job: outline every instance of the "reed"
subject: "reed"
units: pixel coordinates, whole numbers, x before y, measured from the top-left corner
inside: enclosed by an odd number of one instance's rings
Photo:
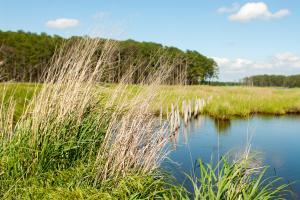
[[[138,184],[139,178],[146,177],[151,182],[141,181],[145,186],[149,183],[154,187],[153,191],[144,191],[140,190],[140,194],[149,194],[155,191],[165,191],[164,195],[172,195],[163,181],[163,177],[151,178],[153,173],[167,153],[165,146],[168,138],[168,125],[164,123],[158,126],[156,117],[150,111],[150,105],[157,94],[159,85],[168,75],[172,67],[161,59],[161,70],[141,81],[143,85],[143,91],[132,88],[130,99],[126,92],[136,66],[130,68],[122,80],[113,90],[108,93],[101,83],[101,79],[111,67],[110,59],[115,49],[115,43],[108,41],[103,44],[102,40],[85,38],[77,41],[72,44],[65,44],[55,55],[51,62],[50,67],[43,78],[44,82],[37,92],[25,106],[22,113],[17,121],[13,120],[15,103],[13,98],[8,99],[4,94],[1,106],[0,126],[1,130],[0,171],[0,196],[5,199],[24,194],[40,199],[40,192],[45,188],[51,193],[52,189],[62,187],[64,192],[73,194],[79,188],[81,192],[92,190],[99,194],[105,193],[114,196],[122,195],[118,192],[121,182],[127,186],[132,185],[132,192],[136,189],[135,185],[130,183],[130,177]],[[122,198],[132,195],[130,191],[123,190]],[[97,51],[100,44],[102,47],[101,52]],[[71,178],[72,174],[77,178]],[[61,185],[67,185],[67,189]],[[63,177],[68,176],[70,180]]]
[[[118,172],[120,172],[124,175],[133,168],[136,170],[144,172],[150,172],[157,168],[160,162],[166,155],[165,146],[168,141],[169,130],[167,123],[160,124],[156,116],[151,112],[150,108],[151,102],[156,98],[158,86],[168,73],[168,67],[165,71],[160,71],[153,77],[149,77],[153,80],[144,80],[144,82],[151,83],[142,90],[138,91],[134,97],[128,98],[127,94],[121,93],[125,90],[117,90],[115,96],[121,97],[120,101],[115,105],[111,120],[110,120],[103,143],[98,154],[98,159],[107,161],[104,163],[105,168],[100,170],[102,179],[105,179]]]
[[[225,156],[216,165],[210,164],[206,164],[199,160],[198,163],[200,174],[199,178],[188,176],[193,186],[194,190],[192,194],[193,199],[210,199],[208,200],[234,199],[287,199],[291,194],[288,188],[288,184],[281,184],[281,178],[268,178],[264,177],[268,168],[253,165],[253,159],[248,157],[244,157],[229,163],[229,157]]]

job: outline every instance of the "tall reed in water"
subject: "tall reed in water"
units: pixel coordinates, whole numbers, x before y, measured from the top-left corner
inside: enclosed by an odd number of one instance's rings
[[[247,156],[240,157],[240,159],[230,162],[228,156],[223,157],[215,166],[211,164],[206,164],[199,160],[198,163],[198,167],[200,174],[199,178],[188,176],[193,186],[193,198],[198,200],[203,199],[216,200],[227,199],[225,200],[234,199],[262,199],[266,200],[271,199],[285,199],[289,197],[290,193],[288,189],[288,185],[280,183],[281,178],[264,178],[265,174],[268,168],[267,167],[263,167],[253,164],[253,159]]]

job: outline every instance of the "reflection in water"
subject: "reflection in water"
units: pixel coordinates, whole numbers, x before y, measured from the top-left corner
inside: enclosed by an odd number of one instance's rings
[[[219,158],[228,153],[233,153],[232,155],[238,156],[244,152],[248,144],[251,148],[251,152],[259,152],[259,154],[254,156],[253,166],[258,166],[265,165],[270,167],[266,175],[269,176],[278,176],[283,177],[284,181],[292,183],[291,190],[298,194],[300,198],[300,159],[298,159],[300,152],[300,147],[299,143],[300,139],[300,116],[269,117],[256,116],[246,119],[216,120],[206,116],[199,116],[198,119],[192,120],[186,128],[182,123],[180,129],[171,139],[170,145],[173,150],[169,153],[169,158],[172,162],[165,161],[161,166],[176,177],[177,181],[183,184],[188,181],[184,173],[190,174],[196,170],[194,161],[200,158],[205,162],[209,163],[215,158]],[[249,133],[251,137],[249,140]],[[253,134],[251,130],[254,130]]]
[[[200,129],[204,123],[205,119],[205,117],[203,116],[196,116],[198,117],[193,120],[194,121],[193,126],[194,129]]]
[[[177,130],[173,132],[170,138],[170,141],[172,145],[172,150],[176,150],[177,145],[178,141],[178,137],[179,131]]]
[[[181,122],[180,130],[175,131],[172,135],[171,134],[170,141],[171,143],[173,148],[171,149],[175,150],[176,149],[176,145],[178,141],[179,134],[182,134],[183,138],[183,143],[186,144],[188,143],[189,134],[191,133],[191,127],[193,130],[197,130],[201,129],[201,128],[204,123],[206,117],[202,116],[197,116],[197,117],[193,119],[194,120],[187,125],[187,126],[182,123]]]
[[[188,140],[188,132],[189,132],[187,127],[184,127],[183,130],[183,138],[184,144],[187,144]]]
[[[224,134],[228,133],[229,129],[230,131],[231,124],[231,120],[229,119],[214,119],[215,128],[219,135],[220,134]]]

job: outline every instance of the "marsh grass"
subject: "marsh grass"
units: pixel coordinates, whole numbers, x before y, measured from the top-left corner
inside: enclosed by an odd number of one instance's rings
[[[268,167],[261,167],[253,165],[252,160],[245,157],[235,161],[229,161],[230,159],[225,156],[216,164],[205,164],[202,160],[198,160],[198,167],[200,174],[199,178],[197,178],[187,175],[193,186],[193,190],[192,197],[195,199],[219,200],[224,199],[228,200],[231,199],[262,199],[266,200],[271,199],[285,199],[289,197],[291,193],[288,189],[289,184],[282,184],[282,178],[271,177],[267,178],[265,176]]]
[[[136,173],[127,174],[127,177],[115,177],[102,182],[101,185],[93,186],[89,179],[86,177],[91,176],[90,171],[84,166],[78,166],[75,168],[70,168],[67,170],[58,171],[58,170],[41,174],[37,177],[33,177],[22,182],[18,182],[18,187],[14,187],[13,189],[6,191],[5,195],[3,199],[71,199],[69,200],[78,199],[153,199],[157,198],[164,199],[174,199],[179,196],[184,191],[181,187],[177,187],[166,183],[166,179],[163,174],[157,173],[146,174]]]
[[[225,119],[237,117],[248,117],[255,114],[281,115],[288,114],[300,114],[300,89],[274,88],[249,87],[235,86],[228,86],[224,87],[216,86],[161,86],[159,96],[158,94],[158,99],[164,99],[163,104],[164,111],[171,108],[171,104],[178,104],[180,107],[182,101],[194,101],[198,98],[208,99],[208,98],[212,97],[211,101],[206,105],[202,113],[217,118],[221,118]],[[159,112],[160,108],[154,104],[152,109],[156,112]]]
[[[116,45],[109,41],[105,42],[95,39],[84,38],[71,44],[67,44],[55,54],[43,79],[44,83],[33,88],[28,93],[23,91],[24,84],[17,88],[13,88],[11,82],[0,85],[8,90],[1,94],[0,119],[0,197],[4,199],[170,199],[189,198],[183,187],[167,180],[168,176],[157,171],[161,161],[168,155],[167,145],[169,130],[168,123],[160,122],[153,113],[155,106],[161,108],[161,102],[170,103],[161,98],[161,84],[166,80],[172,69],[172,63],[162,58],[157,64],[161,69],[140,81],[140,86],[131,86],[134,72],[139,65],[131,65],[119,84],[107,86],[100,81],[112,67],[111,58]],[[211,167],[206,168],[200,163],[203,184],[199,189],[201,195],[208,192],[213,197],[215,191],[218,196],[219,192],[213,183],[215,176]],[[226,187],[234,180],[243,177],[244,166],[238,167],[225,163],[220,174],[222,182]],[[242,193],[238,190],[224,190],[221,197]],[[244,182],[247,188],[257,190],[254,182]],[[274,195],[271,191],[265,190],[267,195]],[[228,173],[240,175],[227,177]],[[97,46],[102,45],[102,49],[99,53]],[[29,97],[24,100],[19,99],[20,96]]]
[[[1,93],[0,94],[1,102],[1,106],[7,107],[8,104],[13,103],[15,104],[14,109],[15,110],[10,113],[14,114],[14,121],[17,121],[22,114],[24,110],[36,92],[39,90],[40,86],[39,84],[27,83],[19,83],[8,82],[4,83],[0,83],[0,89]]]
[[[157,168],[162,158],[167,154],[165,147],[168,132],[167,125],[157,126],[155,116],[150,113],[149,106],[157,94],[156,88],[167,76],[172,67],[167,63],[158,63],[162,69],[141,81],[144,90],[132,91],[133,96],[129,98],[126,92],[134,70],[132,66],[121,81],[109,94],[101,85],[101,79],[111,67],[110,58],[115,47],[113,42],[108,41],[103,44],[102,40],[85,38],[72,44],[66,44],[61,50],[57,51],[43,79],[44,83],[38,88],[38,92],[31,96],[29,102],[23,103],[24,107],[17,120],[13,119],[16,102],[14,96],[3,93],[0,123],[1,132],[0,167],[0,193],[2,198],[7,199],[16,197],[32,199],[49,198],[84,198],[91,193],[90,198],[117,198],[125,199],[130,197],[135,198],[157,196],[167,196],[172,197],[172,192],[168,192],[170,187],[163,181],[163,177],[151,175]],[[96,49],[102,44],[101,53]]]
[[[213,97],[208,105],[206,105],[202,113],[217,118],[221,118],[225,119],[237,117],[248,117],[255,114],[273,115],[300,114],[300,89],[296,88],[292,89],[284,88],[274,88],[248,87],[236,86],[232,87],[208,86],[184,86],[180,85],[172,86],[160,85],[156,97],[151,104],[151,112],[156,114],[158,116],[161,110],[163,111],[163,115],[166,116],[167,112],[171,110],[171,105],[178,105],[180,110],[183,101],[194,101],[199,98],[208,99],[209,97]],[[25,99],[31,99],[33,95],[35,86],[34,84],[26,83],[11,83],[7,85],[7,90],[16,91],[14,97],[16,100],[16,104],[17,116],[20,116],[26,102]],[[99,89],[101,90],[101,94],[103,94],[100,99],[108,101],[111,97],[111,93],[115,91],[117,84],[103,84]],[[128,84],[124,90],[127,96],[133,98],[137,92],[143,90],[144,86]],[[3,84],[0,84],[1,92],[4,88]],[[125,99],[122,96],[120,100]]]

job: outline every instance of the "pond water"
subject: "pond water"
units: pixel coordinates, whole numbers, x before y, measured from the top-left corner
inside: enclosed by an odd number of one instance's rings
[[[291,116],[271,117],[255,116],[248,119],[238,119],[223,121],[216,120],[205,116],[201,116],[191,122],[188,127],[180,129],[176,138],[170,144],[172,151],[169,155],[169,159],[163,163],[163,168],[172,173],[180,183],[184,184],[187,188],[191,189],[186,177],[183,172],[190,174],[193,170],[196,160],[200,158],[205,162],[210,162],[212,158],[218,158],[228,152],[243,152],[247,144],[251,144],[251,151],[259,151],[259,156],[263,164],[269,166],[268,175],[274,175],[283,177],[286,183],[296,181],[291,187],[297,197],[295,198],[300,198],[300,116]]]

